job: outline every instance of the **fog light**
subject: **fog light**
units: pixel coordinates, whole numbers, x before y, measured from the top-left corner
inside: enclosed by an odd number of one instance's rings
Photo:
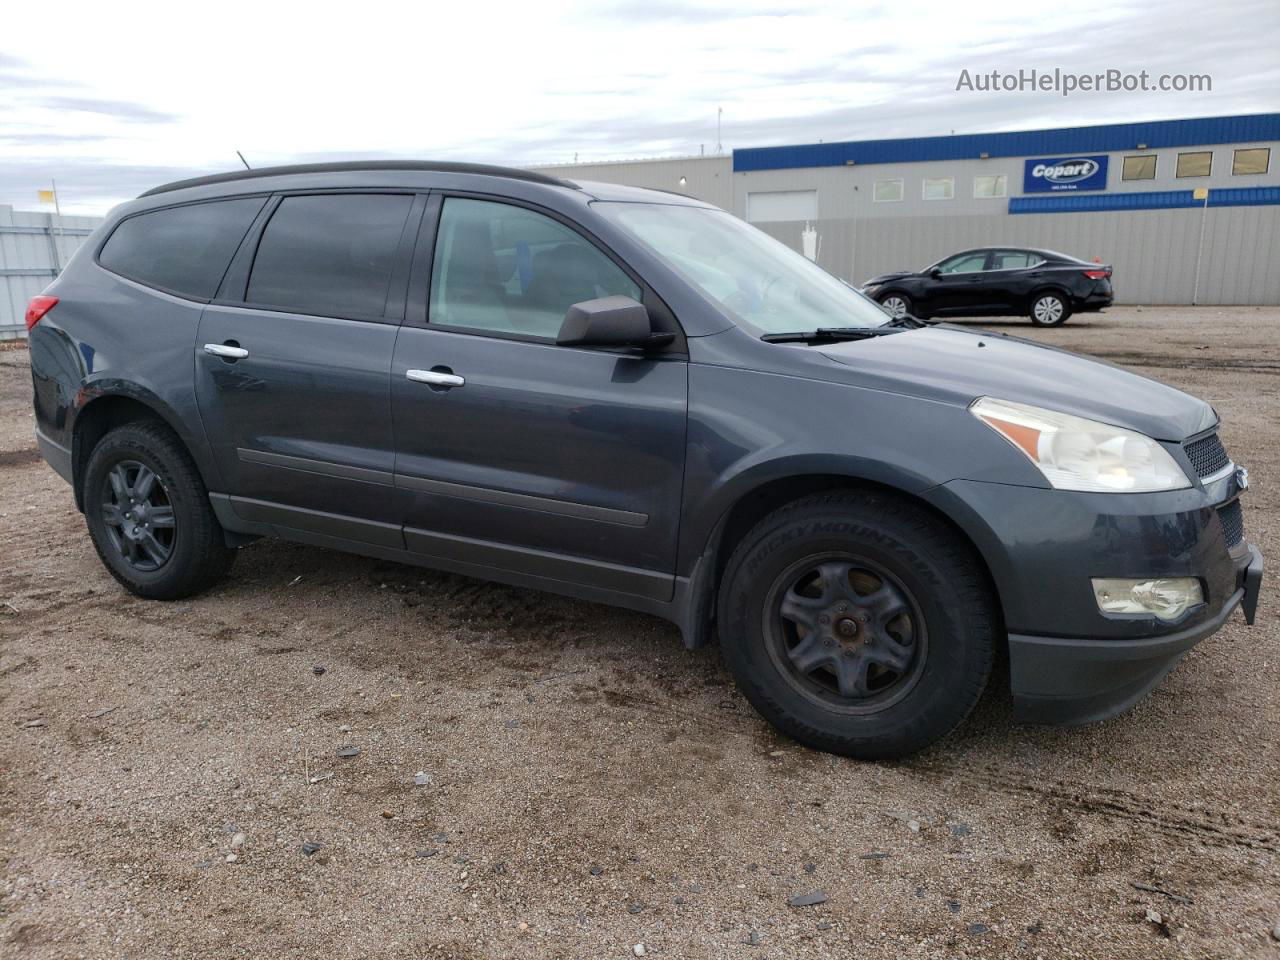
[[[1194,578],[1132,579],[1102,579],[1094,578],[1092,582],[1099,609],[1108,614],[1138,614],[1153,615],[1162,620],[1175,620],[1191,608],[1204,602],[1200,581]]]

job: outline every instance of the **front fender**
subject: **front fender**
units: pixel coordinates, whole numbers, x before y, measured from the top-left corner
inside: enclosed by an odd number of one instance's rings
[[[685,489],[678,572],[687,576],[711,542],[717,524],[742,497],[767,483],[781,479],[826,476],[866,481],[916,495],[955,478],[1008,482],[1031,481],[1028,464],[1002,438],[978,422],[963,406],[891,393],[844,383],[722,366],[691,364]]]

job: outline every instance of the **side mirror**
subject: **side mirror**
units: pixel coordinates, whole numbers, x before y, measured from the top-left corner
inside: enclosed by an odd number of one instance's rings
[[[930,278],[937,279],[942,276],[942,272],[939,268],[935,267],[929,270],[928,275]]]
[[[579,346],[646,346],[654,342],[648,310],[640,303],[626,296],[610,296],[576,303],[569,307],[557,338],[557,344]]]

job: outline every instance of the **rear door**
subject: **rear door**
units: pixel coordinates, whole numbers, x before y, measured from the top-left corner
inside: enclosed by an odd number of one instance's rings
[[[525,578],[566,582],[660,599],[671,598],[683,474],[687,407],[687,362],[683,353],[644,355],[636,351],[557,346],[554,340],[570,304],[616,293],[645,301],[653,313],[664,308],[632,273],[574,225],[546,211],[494,198],[434,197],[439,229],[430,215],[417,249],[425,262],[411,284],[410,301],[419,303],[402,328],[392,367],[391,389],[397,448],[395,485],[408,496],[405,535],[408,548],[421,554],[510,571]]]
[[[1037,278],[1033,275],[1039,265],[1043,263],[1043,258],[1031,251],[1014,249],[992,250],[988,263],[988,267],[977,284],[977,299],[980,306],[996,309],[1020,309]]]
[[[402,546],[400,507],[392,479],[394,460],[388,378],[398,326],[403,316],[411,248],[426,198],[409,193],[296,193],[274,197],[234,260],[217,298],[202,314],[197,342],[197,394],[204,425],[234,509],[242,517],[322,534],[391,546]]]

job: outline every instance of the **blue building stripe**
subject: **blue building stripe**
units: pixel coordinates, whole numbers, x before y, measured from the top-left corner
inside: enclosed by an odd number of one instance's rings
[[[1204,201],[1195,199],[1192,190],[1017,197],[1008,201],[1009,214],[1029,214],[1182,208],[1203,206]],[[1280,187],[1253,187],[1209,189],[1208,206],[1212,207],[1280,204]]]
[[[1275,186],[1259,187],[1224,189],[1211,189],[1209,196],[1209,206],[1236,206],[1280,204],[1280,187]]]
[[[1115,152],[1135,149],[1142,143],[1147,149],[1280,140],[1280,113],[1115,124],[1030,131],[827,143],[739,149],[733,151],[733,170],[737,172],[884,163],[905,163],[979,158],[983,153],[990,157],[1045,156]]]

